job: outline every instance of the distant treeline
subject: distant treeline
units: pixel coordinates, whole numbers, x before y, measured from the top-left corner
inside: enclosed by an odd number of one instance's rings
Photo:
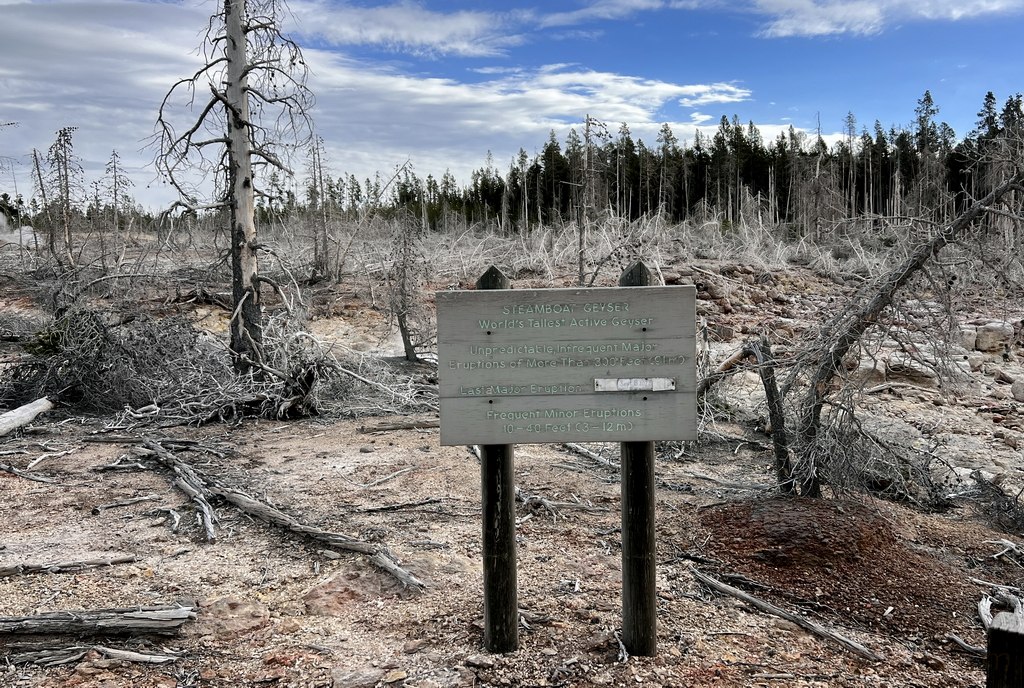
[[[732,223],[742,220],[789,226],[803,235],[855,218],[905,215],[943,221],[956,214],[969,200],[983,195],[996,180],[1002,166],[1020,160],[1024,130],[1022,95],[1012,95],[1000,109],[994,93],[986,93],[975,128],[959,141],[950,125],[936,120],[939,110],[927,90],[918,102],[913,123],[906,128],[860,127],[852,113],[846,117],[844,138],[829,147],[821,136],[791,129],[766,142],[755,125],[723,116],[714,135],[697,134],[693,142],[682,146],[666,123],[652,145],[633,136],[625,123],[613,133],[605,123],[589,118],[560,142],[554,131],[535,158],[522,150],[503,172],[489,156],[464,187],[449,173],[421,178],[408,166],[399,169],[392,180],[381,176],[361,182],[350,174],[332,180],[326,174],[307,186],[305,199],[263,204],[260,212],[266,215],[290,212],[300,203],[339,213],[362,212],[369,208],[385,212],[406,211],[435,229],[450,223],[488,223],[508,232],[608,215],[632,220],[658,214],[666,223],[698,218]]]
[[[959,140],[951,127],[937,119],[939,109],[927,90],[918,102],[908,127],[860,127],[852,112],[846,117],[844,137],[830,147],[821,136],[792,128],[767,142],[754,124],[723,116],[713,135],[697,133],[693,141],[682,145],[665,123],[652,144],[633,137],[626,123],[615,129],[591,117],[559,141],[554,131],[534,158],[522,150],[503,171],[488,153],[484,165],[473,172],[468,184],[460,185],[451,173],[420,178],[409,164],[393,173],[359,181],[354,175],[331,176],[324,167],[322,142],[310,151],[307,173],[301,187],[272,173],[257,200],[257,222],[276,225],[305,214],[323,220],[355,219],[368,213],[414,217],[423,226],[434,230],[471,225],[487,225],[505,233],[530,231],[533,227],[614,217],[629,220],[658,216],[667,224],[691,220],[719,222],[726,226],[740,222],[786,227],[793,236],[817,235],[855,219],[907,216],[943,223],[996,184],[1009,165],[1019,165],[1024,157],[1024,104],[1021,93],[1008,97],[1001,107],[992,91],[985,95],[974,129]],[[0,192],[0,212],[12,223],[30,222],[39,228],[99,227],[112,222],[114,227],[166,225],[166,220],[137,206],[114,151],[103,178],[86,185],[66,128],[45,157],[35,154],[35,192],[29,201]],[[216,212],[205,220],[217,222]]]

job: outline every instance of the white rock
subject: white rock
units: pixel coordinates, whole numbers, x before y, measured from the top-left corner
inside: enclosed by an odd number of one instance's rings
[[[970,352],[976,349],[977,335],[977,328],[972,326],[961,326],[959,333],[959,345]]]
[[[991,322],[978,327],[975,349],[980,351],[991,352],[1002,352],[1008,348],[1012,343],[1014,334],[1013,326],[1009,323],[1005,322]]]
[[[924,382],[932,382],[936,380],[938,375],[935,369],[927,363],[901,352],[894,352],[886,358],[886,377],[903,377],[915,379]]]
[[[1011,387],[1011,392],[1014,399],[1019,402],[1024,402],[1024,379],[1021,379],[1014,382]]]

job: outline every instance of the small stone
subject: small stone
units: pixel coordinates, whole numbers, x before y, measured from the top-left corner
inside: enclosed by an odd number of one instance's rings
[[[412,640],[405,643],[402,650],[404,654],[414,654],[423,648],[427,641],[423,639],[415,639],[417,640]]]
[[[367,446],[362,446],[364,447],[360,447],[359,452],[366,454],[373,453],[377,450],[373,447]]]
[[[291,634],[300,630],[301,624],[299,620],[293,617],[291,617],[283,620],[276,626],[275,631],[280,634]]]
[[[333,688],[373,688],[385,675],[384,671],[375,669],[351,670],[340,667],[336,667],[332,672]]]
[[[465,659],[464,663],[466,666],[485,669],[489,669],[495,667],[495,660],[489,656],[483,655],[473,655]]]

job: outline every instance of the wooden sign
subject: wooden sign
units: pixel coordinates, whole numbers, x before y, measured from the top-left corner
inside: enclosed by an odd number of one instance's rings
[[[568,442],[611,442],[696,439],[696,373],[695,288],[684,286],[583,289],[459,291],[437,293],[439,384],[441,403],[441,441],[442,445]]]

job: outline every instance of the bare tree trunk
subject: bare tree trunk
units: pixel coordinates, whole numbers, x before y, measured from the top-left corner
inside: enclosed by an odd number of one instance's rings
[[[1018,173],[992,190],[986,197],[977,202],[926,243],[921,245],[903,262],[882,279],[876,291],[867,303],[849,315],[832,336],[832,343],[817,366],[802,404],[799,422],[799,433],[803,458],[808,464],[800,468],[801,492],[804,496],[820,497],[821,487],[815,450],[815,444],[821,424],[821,413],[832,382],[843,359],[868,328],[875,323],[883,310],[890,305],[896,292],[935,255],[948,244],[956,240],[1010,190],[1020,189],[1024,174]]]
[[[319,137],[315,137],[311,148],[312,160],[312,183],[316,192],[319,209],[315,223],[314,248],[314,260],[313,271],[318,278],[329,279],[331,275],[330,267],[328,239],[328,223],[322,152],[323,143]]]
[[[785,494],[795,494],[796,490],[792,466],[789,454],[788,441],[782,400],[775,377],[775,360],[767,337],[762,336],[759,341],[751,343],[751,348],[758,362],[760,376],[764,386],[771,427],[771,432],[775,457],[775,466],[779,490]]]
[[[34,167],[43,203],[47,218],[48,230],[47,234],[48,238],[48,249],[52,258],[56,259],[55,237],[53,223],[41,170],[41,164],[39,158],[38,151],[33,148],[33,155]]]
[[[262,312],[258,276],[257,241],[254,212],[254,192],[252,172],[252,150],[250,136],[250,117],[247,87],[247,43],[243,23],[246,1],[242,0],[225,0],[227,80],[226,84],[229,180],[231,236],[232,280],[234,311],[230,325],[231,337],[231,349],[235,357],[235,368],[240,372],[248,372],[251,367],[250,362],[262,362]]]

